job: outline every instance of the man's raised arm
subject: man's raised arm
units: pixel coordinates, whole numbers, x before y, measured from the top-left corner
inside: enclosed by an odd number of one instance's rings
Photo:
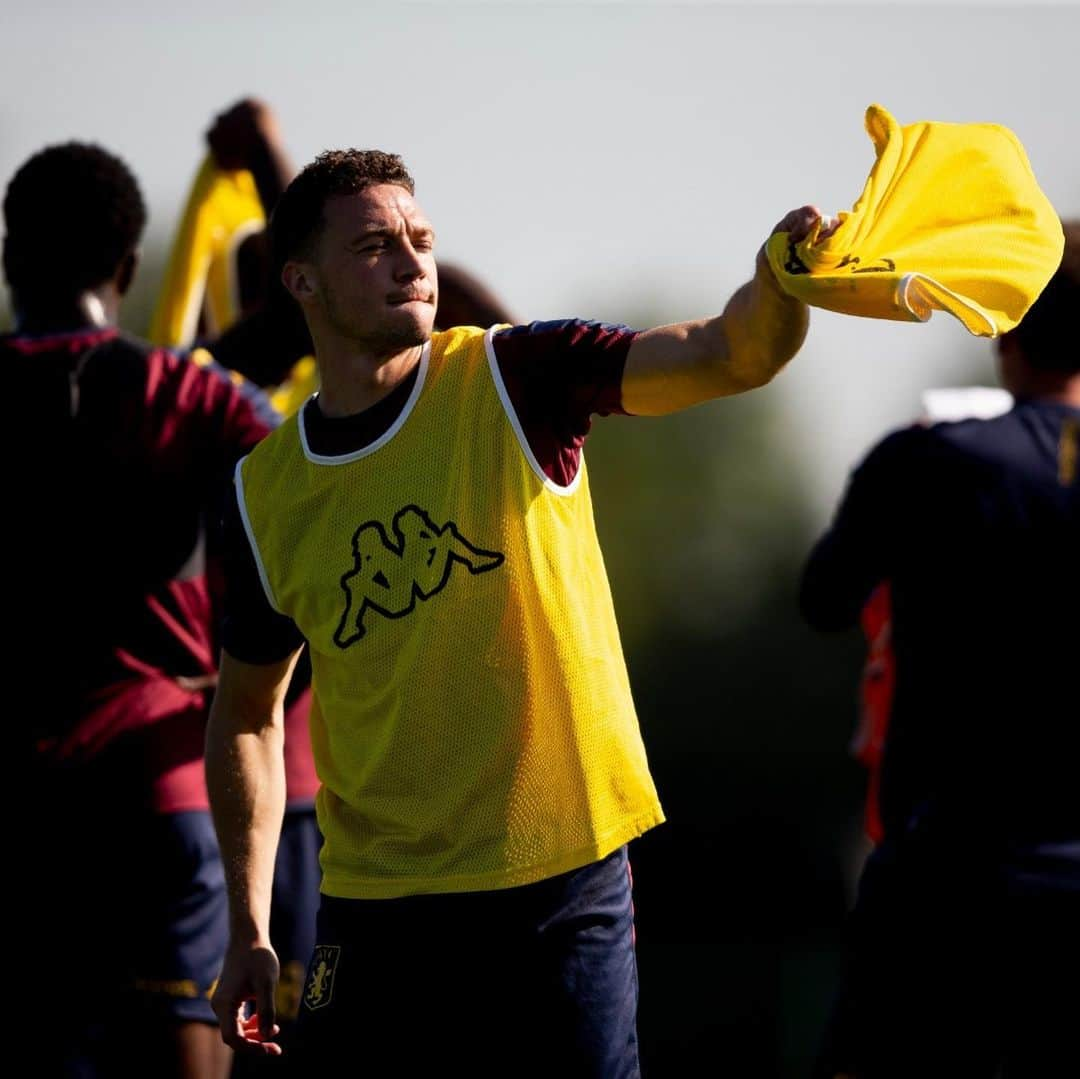
[[[734,293],[720,316],[654,328],[639,334],[629,349],[622,382],[622,404],[631,415],[662,415],[717,397],[731,395],[764,385],[796,354],[804,339],[808,325],[807,305],[783,292],[760,249],[753,278]],[[805,206],[787,214],[772,232],[788,232],[795,243],[804,238],[821,215],[817,207]]]
[[[205,760],[209,796],[227,883],[230,929],[229,946],[213,1002],[225,1042],[237,1050],[278,1055],[281,1048],[271,1040],[277,1032],[274,999],[279,972],[277,959],[270,942],[269,925],[274,864],[285,804],[285,774],[283,752],[284,699],[299,650],[282,661],[264,665],[248,664],[223,652],[218,684],[208,723]],[[249,1019],[245,1015],[245,1004],[253,1001],[255,1012]]]

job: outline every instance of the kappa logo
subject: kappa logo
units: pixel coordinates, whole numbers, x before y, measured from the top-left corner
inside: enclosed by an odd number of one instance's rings
[[[868,264],[863,264],[860,257],[847,254],[837,265],[837,269],[846,269],[853,274],[893,273],[897,270],[895,261],[887,257],[881,257],[873,260]],[[784,267],[785,271],[791,275],[806,275],[812,272],[799,256],[794,242],[789,242]]]
[[[343,575],[340,583],[346,595],[345,611],[334,635],[334,642],[343,650],[366,635],[365,618],[370,610],[392,620],[403,617],[414,611],[417,600],[429,600],[446,586],[454,563],[461,563],[473,576],[494,569],[504,562],[503,554],[476,547],[462,536],[453,521],[438,527],[425,511],[412,504],[397,511],[392,522],[392,537],[388,536],[381,522],[369,521],[359,526],[352,539],[354,567]]]
[[[851,274],[892,273],[896,271],[896,262],[889,257],[880,257],[867,264],[863,265],[859,256],[853,256],[849,254],[838,264],[838,268],[850,268]]]
[[[340,946],[316,945],[310,965],[308,978],[303,997],[303,1002],[308,1009],[313,1010],[326,1006],[331,1002],[335,978],[341,951]]]
[[[787,256],[784,265],[785,271],[791,275],[802,275],[811,273],[809,269],[799,256],[797,252],[797,247],[795,242],[789,240],[787,251]]]

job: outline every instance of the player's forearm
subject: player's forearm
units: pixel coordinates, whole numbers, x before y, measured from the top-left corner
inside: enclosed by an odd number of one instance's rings
[[[225,873],[228,893],[231,931],[234,940],[268,941],[273,869],[285,804],[285,778],[282,725],[273,721],[256,730],[243,730],[227,715],[227,703],[217,700],[212,711],[207,735],[206,756],[207,785]]]
[[[248,164],[262,205],[268,218],[272,212],[280,197],[295,175],[295,170],[290,157],[279,142],[264,140],[254,146]]]
[[[720,394],[725,395],[759,387],[769,382],[799,350],[805,338],[809,323],[808,306],[782,291],[762,252],[757,255],[755,276],[733,295],[719,321],[726,343],[726,354],[719,357],[717,375],[721,381]]]
[[[662,415],[711,399],[745,392],[767,383],[798,350],[805,336],[808,324],[807,306],[783,293],[762,255],[754,277],[734,294],[719,317],[654,328],[637,335],[628,353],[622,381],[622,403],[627,412],[638,415]]]

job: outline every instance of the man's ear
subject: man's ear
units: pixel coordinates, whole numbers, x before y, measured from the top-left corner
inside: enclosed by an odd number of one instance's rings
[[[296,301],[302,305],[310,300],[317,294],[318,290],[311,265],[304,262],[290,260],[284,264],[281,274],[281,280],[283,285]]]
[[[124,296],[131,287],[139,262],[139,252],[134,250],[123,257],[114,279],[117,292],[120,297]]]

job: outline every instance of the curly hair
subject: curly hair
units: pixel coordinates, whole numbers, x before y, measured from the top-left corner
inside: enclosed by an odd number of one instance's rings
[[[368,187],[379,184],[394,184],[413,194],[416,186],[399,155],[376,150],[347,149],[324,152],[302,170],[283,193],[273,212],[270,227],[274,264],[279,269],[291,258],[308,254],[323,225],[323,208],[329,198],[360,193]]]
[[[69,291],[72,295],[110,280],[126,256],[136,249],[146,223],[146,208],[137,181],[124,162],[97,145],[71,142],[48,147],[28,159],[9,182],[2,207],[6,229],[3,253],[4,273],[13,291]]]
[[[1080,372],[1080,350],[1076,338],[1076,315],[1080,308],[1080,220],[1063,222],[1065,245],[1062,261],[1054,276],[1016,328],[1010,332],[1029,364],[1035,368],[1072,374]]]

